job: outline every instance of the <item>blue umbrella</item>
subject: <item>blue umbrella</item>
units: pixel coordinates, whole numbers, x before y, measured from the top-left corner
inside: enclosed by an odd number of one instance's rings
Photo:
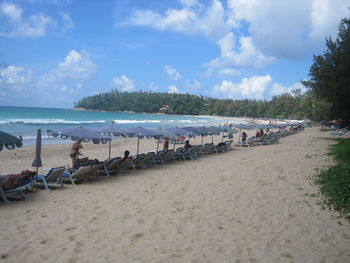
[[[23,141],[22,137],[19,137],[19,138],[7,133],[0,131],[0,152],[3,148],[4,145],[7,149],[12,150],[17,146],[19,148],[23,146]]]
[[[239,141],[240,143],[241,131],[243,129],[252,129],[254,128],[250,125],[248,125],[240,123],[238,124],[234,124],[235,129],[236,128],[239,128],[240,129],[239,136]]]
[[[111,146],[112,134],[115,136],[121,136],[127,133],[127,130],[116,126],[110,125],[111,126],[106,126],[98,128],[97,131],[98,132],[108,135],[110,140],[109,141],[109,160],[111,157]]]
[[[157,137],[159,136],[155,137],[158,139],[157,144],[157,152],[159,148],[159,140],[160,138],[164,138],[166,137],[172,139],[178,138],[179,136],[165,129],[161,129],[161,128],[159,129],[151,129],[157,132],[161,133],[161,136]],[[175,143],[174,146],[175,148]]]
[[[197,135],[201,135],[202,136],[201,140],[201,144],[203,144],[203,138],[206,134],[207,135],[211,134],[208,128],[204,126],[195,127],[191,126],[186,126],[188,127],[183,127],[183,129],[193,132],[193,134]]]
[[[182,129],[184,128],[175,127],[171,127],[173,128],[167,128],[163,129],[166,130],[175,134],[179,136],[192,136],[193,134],[193,132],[188,130]]]
[[[77,141],[81,138],[83,142],[87,142],[91,141],[95,144],[99,144],[101,142],[102,144],[106,144],[110,139],[102,135],[95,131],[90,130],[80,126],[81,127],[67,128],[59,130],[47,130],[47,133],[55,137],[59,137],[58,136],[62,139],[66,139],[71,138],[72,141]]]
[[[132,128],[127,128],[126,131],[127,132],[126,134],[130,137],[134,137],[135,135],[138,139],[137,150],[137,155],[139,152],[139,139],[145,137],[150,137],[159,138],[163,135],[159,132],[154,130],[148,129],[141,127],[134,127]]]
[[[33,167],[37,167],[36,168],[38,174],[38,167],[42,167],[41,154],[41,148],[42,142],[41,129],[39,129],[37,130],[36,147],[36,153],[35,158],[32,164]]]

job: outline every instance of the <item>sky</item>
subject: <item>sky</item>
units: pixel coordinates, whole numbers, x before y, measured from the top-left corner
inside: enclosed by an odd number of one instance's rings
[[[320,55],[326,49],[325,38],[330,37],[335,41],[341,19],[349,16],[350,0],[178,0],[0,0],[0,105],[66,108],[73,108],[75,102],[84,97],[113,90],[187,93],[219,98],[269,100],[274,96],[300,88],[305,91],[299,81],[309,78],[309,69],[313,61],[313,54]]]

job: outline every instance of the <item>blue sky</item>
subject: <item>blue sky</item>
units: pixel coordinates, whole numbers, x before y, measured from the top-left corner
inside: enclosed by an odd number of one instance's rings
[[[143,91],[188,93],[220,98],[244,99],[267,99],[299,87],[298,81],[308,78],[308,70],[312,62],[313,54],[320,54],[325,48],[325,36],[336,37],[341,18],[349,16],[350,0],[206,0],[154,0],[150,1],[136,0],[4,0],[0,0],[0,105],[71,108],[82,97],[116,89],[123,91]]]

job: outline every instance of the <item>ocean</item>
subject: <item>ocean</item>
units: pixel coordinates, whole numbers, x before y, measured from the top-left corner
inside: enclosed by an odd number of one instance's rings
[[[35,144],[36,134],[38,128],[42,129],[43,144],[54,144],[71,143],[71,141],[47,136],[47,129],[60,129],[70,127],[75,127],[82,126],[86,128],[95,129],[102,126],[106,126],[112,124],[123,128],[140,126],[146,128],[197,126],[208,126],[226,123],[229,119],[222,117],[184,116],[176,115],[150,114],[138,113],[83,111],[78,111],[70,109],[40,108],[28,107],[0,106],[0,130],[18,136],[22,136],[24,145],[31,145]]]

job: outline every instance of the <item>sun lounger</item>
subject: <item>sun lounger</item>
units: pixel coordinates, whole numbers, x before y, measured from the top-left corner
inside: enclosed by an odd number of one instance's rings
[[[117,166],[122,162],[123,162],[122,158],[120,157],[116,157],[118,158],[114,158],[109,160],[105,163],[105,170],[107,175],[110,175],[116,173],[117,169]]]
[[[142,162],[141,166],[143,167],[147,167],[153,165],[154,165],[154,159],[153,159],[156,154],[155,152],[150,152],[148,153],[147,153],[143,161]]]
[[[48,185],[51,183],[57,183],[61,185],[62,187],[64,186],[61,177],[62,173],[66,170],[66,167],[64,166],[60,166],[62,167],[51,168],[49,172],[47,174],[43,175],[37,175],[35,178],[35,185],[40,184],[42,183],[47,191],[51,191],[51,190]]]
[[[172,159],[175,160],[179,160],[183,158],[181,156],[182,154],[186,149],[184,147],[180,147],[176,149],[173,153]]]
[[[115,166],[115,173],[121,172],[125,172],[131,170],[131,169],[135,170],[135,168],[133,166],[132,162],[132,158],[130,157],[131,158],[122,159],[122,160],[119,164]]]
[[[14,175],[6,175],[1,177],[0,184],[0,194],[2,198],[5,203],[10,203],[10,202],[7,197],[17,195],[18,193],[22,199],[26,199],[25,198],[23,191],[25,190],[33,187],[34,177],[33,179],[34,174],[30,174],[33,173],[29,171],[29,175],[27,172],[26,177],[20,177],[24,175],[23,173],[18,175],[12,174]]]
[[[202,153],[205,155],[212,154],[217,152],[217,150],[214,144],[212,143],[208,143],[204,145],[202,149]]]
[[[131,163],[135,171],[138,168],[142,168],[142,165],[144,160],[146,156],[146,154],[139,154],[133,158]]]
[[[69,171],[65,171],[61,176],[63,182],[71,182],[74,186],[75,184],[75,182],[79,182],[88,179],[88,174],[91,168],[90,164],[86,166],[81,166],[77,169],[70,172]]]

